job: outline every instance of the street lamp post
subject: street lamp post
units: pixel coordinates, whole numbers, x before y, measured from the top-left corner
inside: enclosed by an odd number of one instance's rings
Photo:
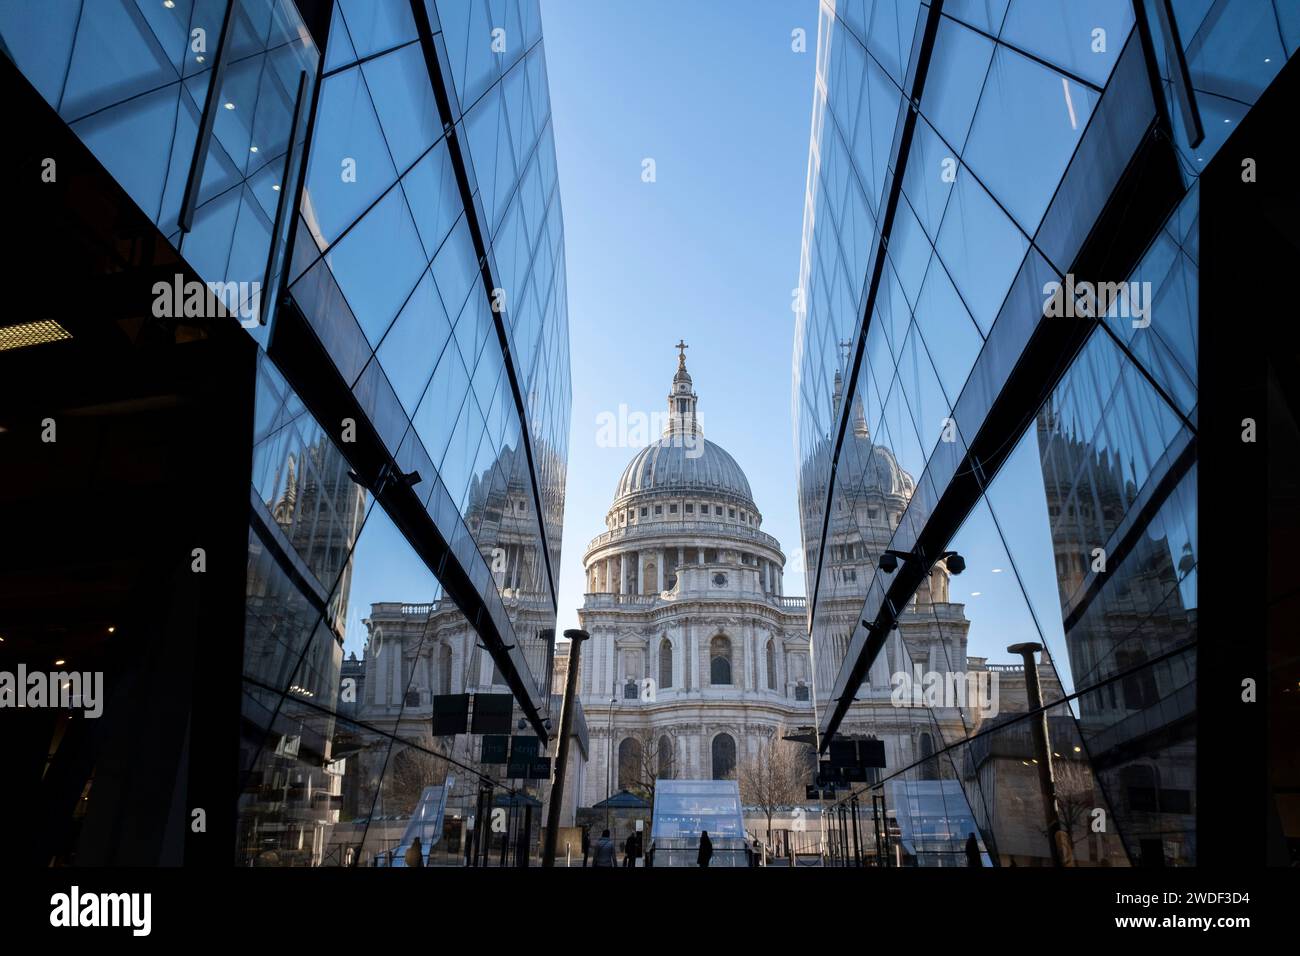
[[[1035,653],[1044,650],[1043,645],[1035,642],[1013,644],[1007,648],[1008,653],[1022,655],[1025,670],[1027,701],[1030,712],[1038,711],[1031,724],[1040,788],[1042,794],[1049,846],[1054,866],[1060,867],[1072,864],[1072,854],[1068,845],[1064,845],[1060,809],[1056,793],[1049,741],[1048,715],[1043,706]]]
[[[608,717],[607,768],[606,824],[606,829],[610,828],[610,818],[611,810],[609,801],[612,796],[612,769],[613,765],[612,736],[612,724],[614,709],[617,703],[617,682],[615,682],[611,695],[610,705]]]
[[[579,667],[581,643],[589,638],[588,632],[578,629],[568,629],[563,635],[570,640],[565,690],[562,704],[556,764],[548,809],[542,865],[546,867],[553,867],[566,776],[568,753]]]

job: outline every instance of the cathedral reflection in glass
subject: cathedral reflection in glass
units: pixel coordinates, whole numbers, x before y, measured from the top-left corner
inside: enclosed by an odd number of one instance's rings
[[[240,778],[234,861],[241,865],[402,865],[407,824],[417,809],[440,822],[422,849],[427,862],[497,862],[534,852],[538,829],[548,788],[532,766],[524,780],[481,762],[482,735],[432,736],[434,697],[495,692],[517,724],[545,738],[557,711],[550,688],[570,406],[564,240],[539,3],[346,0],[323,4],[276,0],[103,1],[94,3],[6,4],[0,10],[4,50],[31,86],[111,175],[180,258],[175,268],[206,282],[240,282],[263,293],[245,326],[254,342],[256,395],[231,396],[231,416],[252,408],[251,489],[243,643],[243,702],[237,734]],[[473,825],[498,806],[506,809],[506,831]]]
[[[827,818],[832,856],[851,864],[984,865],[1194,865],[1196,798],[1198,175],[1300,43],[1300,26],[1274,3],[1173,5],[1175,24],[1159,2],[822,2],[797,309],[794,392],[799,486],[818,726],[828,753],[836,740],[881,737],[887,765],[859,784],[825,763],[827,785],[839,784]],[[888,733],[866,701],[930,675],[994,694],[897,700],[908,734]],[[1045,720],[1054,782],[1054,825],[1048,821],[1032,726]],[[1036,643],[1042,703],[1033,708],[1024,662],[1009,646]],[[1103,298],[1078,295],[1064,312],[1050,308],[1052,286],[1086,282]],[[1110,197],[1136,189],[1127,220],[1116,219]],[[879,565],[886,549],[901,553],[896,570]]]

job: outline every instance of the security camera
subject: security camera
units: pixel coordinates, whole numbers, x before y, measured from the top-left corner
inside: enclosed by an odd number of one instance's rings
[[[892,573],[896,571],[898,566],[898,559],[893,553],[885,552],[879,556],[878,563],[879,568],[886,573]]]
[[[946,566],[949,572],[954,575],[959,575],[966,569],[966,562],[962,556],[954,552],[949,552],[945,555],[946,561]]]

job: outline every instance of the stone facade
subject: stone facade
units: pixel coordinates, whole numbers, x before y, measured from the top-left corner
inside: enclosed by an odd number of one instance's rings
[[[784,595],[785,557],[777,540],[761,530],[762,518],[743,471],[723,448],[705,439],[697,415],[698,398],[681,353],[668,398],[668,423],[660,439],[638,453],[625,470],[606,518],[606,531],[591,542],[584,556],[587,591],[578,619],[592,639],[583,647],[579,688],[592,742],[582,806],[590,806],[621,788],[635,789],[637,776],[707,779],[733,776],[746,759],[760,757],[766,742],[785,732],[813,726],[813,671],[805,598]],[[957,708],[934,710],[939,732],[914,710],[891,703],[891,676],[917,660],[939,671],[965,670],[966,622],[961,606],[947,602],[947,571],[940,566],[902,620],[893,639],[860,691],[841,733],[884,738],[889,767],[906,766],[949,735],[964,736]],[[850,558],[868,568],[874,560],[859,535]],[[887,455],[876,466],[895,469],[894,484],[912,481]],[[883,533],[897,523],[898,514],[873,515]],[[845,603],[846,622],[861,609],[860,596],[855,607]],[[901,513],[907,498],[884,502]],[[906,654],[898,634],[906,634]]]

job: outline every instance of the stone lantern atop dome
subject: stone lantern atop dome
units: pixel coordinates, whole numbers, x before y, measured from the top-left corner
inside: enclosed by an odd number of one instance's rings
[[[675,438],[683,442],[703,437],[703,431],[697,415],[698,396],[693,389],[693,383],[685,363],[685,349],[690,347],[681,339],[675,347],[679,350],[679,362],[668,397],[668,421],[663,432],[663,438]]]

